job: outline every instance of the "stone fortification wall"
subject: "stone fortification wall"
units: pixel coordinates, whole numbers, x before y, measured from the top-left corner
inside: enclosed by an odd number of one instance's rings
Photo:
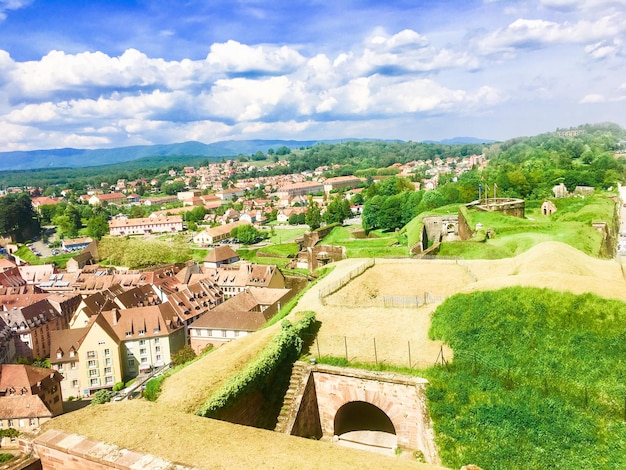
[[[492,198],[480,201],[478,204],[471,203],[473,207],[477,210],[497,212],[501,212],[515,217],[524,218],[525,214],[525,202],[523,199],[505,198]]]
[[[469,240],[473,237],[473,232],[468,223],[465,217],[465,212],[459,208],[458,215],[458,235],[461,240]]]

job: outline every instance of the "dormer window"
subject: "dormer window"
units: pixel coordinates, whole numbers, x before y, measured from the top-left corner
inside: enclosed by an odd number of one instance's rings
[[[56,357],[59,359],[63,357],[63,354],[61,350],[58,350],[56,354]]]

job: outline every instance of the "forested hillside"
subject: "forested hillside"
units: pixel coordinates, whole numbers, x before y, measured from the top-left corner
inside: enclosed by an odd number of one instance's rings
[[[626,139],[626,131],[613,124],[580,126],[580,134],[575,136],[560,136],[555,132],[532,137],[513,139],[509,141],[484,146],[483,150],[488,159],[488,165],[482,170],[475,168],[455,178],[452,174],[438,173],[437,189],[413,193],[413,187],[399,177],[370,186],[365,193],[363,218],[365,229],[380,228],[386,230],[393,230],[404,226],[414,217],[426,211],[450,204],[470,202],[479,198],[479,186],[483,191],[482,196],[515,197],[536,200],[553,197],[552,187],[563,182],[570,192],[578,185],[607,189],[616,185],[618,181],[626,181],[626,159],[618,157]],[[346,156],[351,152],[334,147],[324,153],[327,163],[346,163],[349,167],[360,159]],[[456,149],[456,157],[477,150],[472,146],[460,146],[450,149],[444,146],[420,148],[435,152],[441,159]],[[363,162],[357,166],[363,167],[372,164],[372,153],[362,148]],[[419,168],[410,178],[414,181],[421,181],[425,175]],[[381,164],[392,158],[391,153],[381,154],[376,157]],[[337,172],[344,172],[346,167],[342,167]],[[396,158],[407,158],[398,154]]]

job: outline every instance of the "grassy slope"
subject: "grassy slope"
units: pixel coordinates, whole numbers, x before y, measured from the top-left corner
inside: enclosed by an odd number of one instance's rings
[[[354,238],[348,229],[344,227],[335,227],[321,242],[321,244],[342,246],[346,247],[346,253],[348,258],[390,257],[407,256],[406,240],[394,233],[387,233],[379,231],[375,231],[371,232],[369,238],[363,239]]]
[[[471,461],[484,468],[625,468],[626,424],[624,420],[626,389],[622,359],[626,353],[626,305],[622,302],[602,299],[590,294],[580,296],[546,290],[515,287],[494,292],[483,292],[449,298],[434,314],[431,336],[446,341],[455,350],[455,361],[449,369],[433,369],[428,374],[432,385],[428,393],[442,459],[453,468]]]
[[[552,217],[541,215],[538,204],[529,203],[525,220],[491,212],[468,211],[470,227],[475,227],[477,223],[482,223],[485,228],[495,229],[495,238],[482,242],[469,241],[448,243],[443,243],[440,250],[441,256],[461,256],[466,259],[495,259],[515,256],[542,242],[549,241],[561,241],[589,255],[599,256],[602,239],[601,234],[591,226],[592,222],[599,221],[612,222],[615,203],[610,197],[602,196],[584,198],[570,198],[555,200],[558,210]]]

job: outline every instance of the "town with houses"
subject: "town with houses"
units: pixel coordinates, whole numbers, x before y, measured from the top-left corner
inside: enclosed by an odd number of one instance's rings
[[[323,211],[336,194],[350,201],[353,216],[358,219],[362,209],[362,198],[352,199],[363,190],[364,179],[351,175],[324,178],[325,173],[338,168],[321,167],[311,172],[264,176],[272,167],[289,165],[283,160],[259,168],[233,160],[197,168],[186,166],[181,173],[171,169],[167,181],[183,183],[185,189],[172,196],[149,197],[158,180],[117,181],[115,185],[102,184],[99,188],[87,187],[81,195],[62,189],[58,195],[45,196],[36,188],[6,188],[4,194],[29,191],[35,212],[60,202],[125,209],[138,205],[148,207],[148,217],[131,218],[124,209],[109,220],[109,237],[136,237],[187,232],[183,213],[200,206],[206,210],[205,223],[189,234],[189,242],[208,251],[203,263],[191,261],[139,270],[99,265],[98,241],[88,237],[64,238],[57,252],[74,253],[62,270],[54,264],[31,265],[14,254],[18,247],[11,239],[3,240],[4,257],[0,261],[0,428],[27,432],[37,429],[42,423],[64,412],[63,401],[88,399],[96,393],[167,368],[172,362],[172,356],[187,346],[200,355],[204,350],[238,339],[262,327],[303,287],[275,265],[255,264],[242,260],[229,243],[232,229],[244,225],[262,226],[272,219],[278,224],[300,223],[312,200]],[[485,156],[473,156],[393,164],[395,174],[410,177],[419,169],[427,177],[414,182],[415,190],[437,188],[440,174],[456,175],[485,164]],[[253,167],[257,177],[245,177]],[[2,437],[4,446],[13,438]],[[50,368],[38,367],[47,360]]]

